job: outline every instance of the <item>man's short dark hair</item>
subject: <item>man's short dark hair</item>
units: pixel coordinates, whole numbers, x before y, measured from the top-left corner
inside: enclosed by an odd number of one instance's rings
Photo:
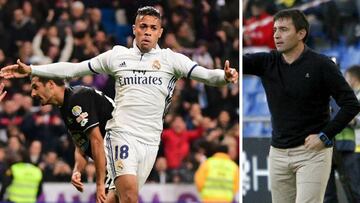
[[[58,86],[63,86],[65,85],[65,81],[62,79],[53,79],[44,77],[36,76],[31,76],[31,80],[33,77],[37,77],[39,81],[40,82],[44,84],[50,81],[51,80]]]
[[[352,76],[355,77],[359,82],[360,80],[360,65],[354,65],[350,67],[346,70],[346,73],[348,73]]]
[[[161,15],[159,11],[159,9],[158,11],[155,7],[149,6],[144,6],[146,7],[142,7],[137,10],[137,16],[153,16],[159,18],[161,21]]]
[[[276,13],[274,17],[274,21],[276,21],[282,18],[291,18],[297,32],[301,30],[301,29],[305,29],[306,33],[305,37],[303,38],[303,42],[306,42],[307,39],[309,34],[309,30],[310,28],[308,20],[306,18],[305,14],[301,11],[297,9],[285,9]]]

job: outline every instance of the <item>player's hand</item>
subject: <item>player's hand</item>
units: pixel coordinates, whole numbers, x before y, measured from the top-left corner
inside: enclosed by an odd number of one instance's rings
[[[311,134],[305,139],[305,143],[304,145],[306,149],[310,150],[314,150],[319,151],[325,148],[325,144],[322,142],[318,136],[318,134]]]
[[[3,84],[5,83],[1,83],[0,86],[0,103],[6,95],[7,93],[7,91],[3,91],[5,85]]]
[[[99,185],[97,185],[96,190],[96,203],[105,203],[106,198],[105,189],[105,185],[103,184]]]
[[[225,70],[225,80],[232,83],[237,83],[238,79],[238,71],[237,73],[236,69],[230,68],[230,64],[228,60],[226,60],[225,63],[224,72]]]
[[[73,173],[71,178],[71,182],[72,184],[78,191],[83,192],[84,186],[82,182],[81,181],[81,173],[76,171],[76,172]]]
[[[17,64],[10,65],[2,68],[0,72],[0,77],[7,78],[5,79],[14,78],[21,78],[29,76],[31,73],[31,67],[21,62],[19,58],[17,61]]]

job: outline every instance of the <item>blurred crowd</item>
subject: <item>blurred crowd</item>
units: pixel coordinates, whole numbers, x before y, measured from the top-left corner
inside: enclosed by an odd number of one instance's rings
[[[342,43],[347,45],[358,44],[360,37],[360,1],[356,0],[271,0],[243,0],[243,9],[244,47],[260,47],[269,49],[273,49],[275,47],[272,37],[272,28],[273,24],[272,15],[281,9],[292,8],[296,8],[302,10],[306,15],[310,24],[310,33],[307,45],[313,48],[320,49],[330,47]]]
[[[116,44],[131,47],[133,39],[132,32],[120,32],[131,28],[137,8],[146,5],[156,6],[162,12],[164,32],[159,45],[163,48],[169,48],[187,55],[201,65],[210,69],[223,68],[225,59],[229,59],[231,66],[238,69],[239,65],[239,0],[180,0],[160,1],[104,0],[100,1],[90,0],[77,1],[67,0],[0,0],[0,67],[15,63],[17,59],[29,64],[45,64],[64,61],[75,62],[86,60],[112,48]],[[177,82],[171,108],[165,119],[161,145],[156,163],[148,181],[163,183],[192,183],[197,166],[213,154],[212,149],[219,144],[226,144],[229,149],[229,156],[239,164],[239,85],[229,85],[221,88],[205,86],[195,81],[184,79]],[[0,115],[0,173],[4,174],[13,153],[18,152],[26,153],[29,161],[39,166],[44,172],[44,181],[69,182],[74,162],[74,146],[65,126],[57,109],[49,105],[42,106],[30,96],[31,88],[29,78],[9,80],[0,79],[6,85],[7,97],[1,104]],[[106,75],[92,75],[68,80],[69,85],[81,85],[92,86],[102,91],[110,97],[114,97],[114,79]],[[95,182],[95,165],[90,162],[86,167],[84,182]],[[117,31],[112,30],[115,26]]]

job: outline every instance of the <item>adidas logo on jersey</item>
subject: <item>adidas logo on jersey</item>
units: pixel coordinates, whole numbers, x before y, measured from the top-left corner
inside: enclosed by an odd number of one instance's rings
[[[126,62],[124,60],[123,62],[119,64],[119,67],[126,67]]]

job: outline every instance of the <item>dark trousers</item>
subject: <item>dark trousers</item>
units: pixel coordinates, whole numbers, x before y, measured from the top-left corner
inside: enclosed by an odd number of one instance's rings
[[[350,203],[360,203],[360,154],[351,152],[337,151],[334,150],[333,164],[331,172],[325,194],[324,203],[338,203],[337,192],[335,182],[334,170],[337,170],[338,173],[348,201]]]

